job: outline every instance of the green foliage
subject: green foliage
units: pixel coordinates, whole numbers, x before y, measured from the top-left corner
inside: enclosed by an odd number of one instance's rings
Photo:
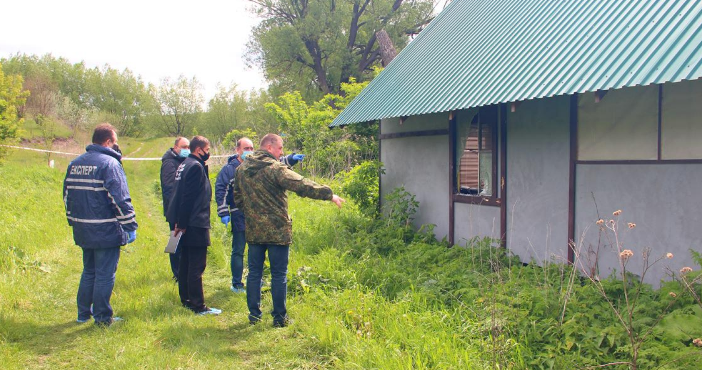
[[[201,92],[202,87],[195,77],[189,79],[182,75],[175,81],[172,81],[168,78],[163,79],[158,87],[150,86],[151,92],[155,99],[157,111],[159,112],[162,124],[161,129],[163,133],[173,136],[182,136],[194,131],[201,115],[203,99]]]
[[[410,224],[419,208],[419,203],[414,195],[406,191],[404,187],[395,188],[394,190],[385,197],[383,206],[388,226],[389,225],[394,225],[404,227],[408,227]]]
[[[231,149],[236,147],[237,141],[242,138],[247,137],[254,143],[254,147],[256,147],[259,141],[259,137],[257,133],[249,128],[242,130],[232,130],[228,133],[227,133],[222,141],[222,145],[227,149]]]
[[[18,134],[19,127],[23,124],[23,118],[19,118],[18,111],[19,107],[23,105],[29,95],[29,91],[23,91],[22,86],[23,80],[21,76],[17,75],[5,75],[2,64],[0,64],[0,143],[6,143],[16,138]],[[2,152],[0,152],[0,159],[2,156]]]
[[[379,208],[379,175],[385,172],[380,161],[365,161],[346,173],[343,173],[340,179],[343,192],[349,196],[359,208],[364,215],[371,217],[377,217]]]
[[[93,126],[101,122],[91,118],[99,116],[96,112],[103,112],[102,116],[109,115],[111,123],[117,127],[121,135],[130,136],[138,136],[146,130],[147,117],[153,112],[153,100],[141,78],[133,75],[127,68],[121,72],[109,67],[88,69],[82,62],[73,64],[63,58],[56,58],[49,54],[40,57],[32,55],[17,54],[9,58],[1,60],[11,72],[24,76],[28,90],[32,92],[32,100],[27,103],[29,113],[49,116],[69,127],[74,133],[85,126]],[[66,99],[73,105],[69,107]]]
[[[228,88],[220,86],[217,93],[208,103],[208,110],[203,116],[202,125],[202,134],[211,138],[219,138],[223,137],[234,128],[241,128],[245,127],[248,114],[248,102],[246,93],[237,90],[236,83]]]
[[[290,214],[294,222],[294,241],[290,251],[288,312],[295,322],[286,329],[273,329],[268,314],[261,325],[249,326],[245,296],[230,293],[230,234],[213,214],[207,269],[203,278],[207,304],[224,310],[222,316],[205,318],[196,316],[180,305],[176,286],[172,282],[167,258],[162,252],[169,228],[163,220],[158,178],[159,162],[124,162],[139,225],[138,241],[123,248],[111,305],[125,321],[105,330],[75,323],[75,291],[82,267],[80,249],[74,245],[62,205],[61,184],[69,158],[58,157],[58,170],[46,167],[40,154],[14,151],[0,170],[0,226],[0,251],[0,361],[7,369],[86,368],[102,363],[119,368],[185,368],[498,369],[576,369],[628,360],[629,340],[610,309],[590,280],[579,278],[572,266],[552,264],[526,266],[490,239],[472,239],[463,247],[450,248],[434,239],[430,227],[419,233],[402,223],[392,223],[363,216],[354,206],[339,210],[330,203],[290,196]],[[702,310],[675,280],[656,290],[643,285],[635,325],[647,325],[656,318],[656,311],[671,301],[670,291],[679,295],[670,310],[640,349],[640,369],[698,370],[702,353],[693,341],[702,336]],[[172,143],[171,138],[140,141],[120,137],[120,144],[127,153],[139,150],[145,156],[157,156]],[[602,281],[608,295],[621,300],[621,284],[614,279]],[[270,284],[264,285],[262,309],[270,310]],[[100,352],[79,344],[100,342]]]
[[[140,136],[145,130],[146,116],[154,112],[154,99],[140,77],[135,76],[127,69],[121,72],[106,66],[101,70],[97,68],[85,70],[86,96],[81,99],[89,101],[89,107],[95,110],[108,113],[113,117],[110,121],[117,127],[121,135],[128,136]]]
[[[372,77],[372,68],[380,63],[379,48],[375,34],[382,29],[386,30],[398,51],[407,45],[410,36],[418,33],[433,17],[433,0],[423,0],[400,2],[393,0],[348,0],[336,1],[252,0],[254,12],[264,20],[253,30],[249,44],[248,63],[260,66],[269,81],[273,81],[273,88],[282,91],[300,91],[307,101],[317,100],[324,94],[339,93],[342,83],[350,82],[352,78],[364,81]]]
[[[368,83],[357,83],[352,77],[351,82],[342,84],[343,95],[328,94],[312,105],[307,105],[300,92],[287,93],[281,96],[278,103],[270,103],[266,106],[278,122],[280,131],[285,140],[285,144],[289,151],[303,152],[309,156],[305,158],[305,168],[312,176],[329,177],[334,177],[337,173],[350,170],[358,163],[365,160],[374,160],[378,158],[378,147],[376,137],[378,130],[378,123],[353,125],[346,127],[330,129],[328,127],[336,116],[340,113]]]

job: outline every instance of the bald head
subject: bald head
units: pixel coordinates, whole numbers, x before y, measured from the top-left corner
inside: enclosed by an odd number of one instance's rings
[[[252,151],[254,150],[254,146],[252,141],[248,138],[246,137],[242,137],[244,138],[239,139],[236,144],[236,150],[237,154],[241,157],[244,152],[248,151]]]

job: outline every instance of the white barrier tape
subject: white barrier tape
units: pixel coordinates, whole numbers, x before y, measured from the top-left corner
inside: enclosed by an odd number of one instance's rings
[[[23,147],[8,145],[0,145],[0,146],[10,148],[16,149],[20,149],[55,154],[68,155],[77,157],[82,154],[65,152],[55,151],[46,150],[33,148]],[[137,161],[161,161],[162,158],[159,157],[149,158],[148,157],[138,158],[122,157],[122,160]],[[228,157],[231,155],[214,155],[210,158],[223,158]]]

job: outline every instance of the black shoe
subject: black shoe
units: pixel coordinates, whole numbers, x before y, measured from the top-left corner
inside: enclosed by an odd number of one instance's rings
[[[261,317],[260,317],[249,315],[249,321],[250,325],[254,325],[258,324],[261,320]]]
[[[273,323],[273,327],[278,328],[282,328],[286,327],[291,323],[289,319],[287,318],[283,319],[285,320],[274,320]]]
[[[105,328],[109,327],[113,324],[117,322],[123,321],[123,319],[119,317],[113,317],[108,321],[95,321],[95,323],[94,323],[96,326]]]

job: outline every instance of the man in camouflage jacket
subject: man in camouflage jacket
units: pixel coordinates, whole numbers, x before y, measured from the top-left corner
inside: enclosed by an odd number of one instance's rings
[[[261,319],[262,313],[260,308],[261,292],[261,281],[265,256],[267,250],[271,272],[271,291],[273,303],[273,326],[278,327],[286,326],[288,322],[286,309],[287,277],[289,246],[292,241],[292,223],[288,215],[287,189],[301,196],[321,200],[330,200],[340,208],[344,200],[333,193],[328,186],[320,185],[303,177],[278,160],[283,153],[283,142],[280,136],[268,133],[261,141],[259,150],[250,155],[237,169],[234,184],[234,204],[244,212],[246,227],[246,240],[249,246],[248,263],[249,272],[246,286],[249,320],[253,325]]]

